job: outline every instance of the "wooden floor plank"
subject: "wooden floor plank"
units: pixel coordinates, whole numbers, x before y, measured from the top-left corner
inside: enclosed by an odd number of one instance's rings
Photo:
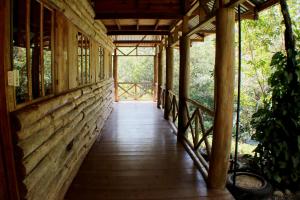
[[[155,104],[151,103],[136,103],[118,103],[114,105],[114,111],[103,128],[101,137],[98,139],[85,159],[78,173],[70,187],[65,197],[66,200],[75,200],[79,199],[90,200],[102,200],[117,199],[121,200],[136,199],[162,199],[160,200],[173,199],[191,200],[198,199],[233,199],[227,190],[223,191],[218,191],[208,190],[205,182],[201,174],[196,168],[181,144],[177,143],[176,138],[172,129],[168,122],[164,120],[162,112],[156,108]]]

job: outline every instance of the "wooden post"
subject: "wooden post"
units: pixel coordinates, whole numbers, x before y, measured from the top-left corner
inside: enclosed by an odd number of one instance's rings
[[[168,39],[168,44],[166,48],[166,85],[165,104],[164,117],[167,121],[169,118],[169,113],[171,106],[172,105],[170,100],[169,99],[169,90],[173,90],[173,73],[174,63],[173,58],[174,50],[172,46],[171,48],[171,41],[172,43],[171,36],[169,36]]]
[[[157,96],[158,87],[157,89],[158,85],[157,83],[158,79],[158,59],[157,52],[154,57],[154,74],[153,89],[153,100],[154,102],[157,101],[157,97],[158,95]],[[157,48],[156,49],[157,51]]]
[[[113,72],[114,84],[114,88],[115,102],[118,102],[119,101],[118,92],[118,62],[117,51],[116,47],[114,51],[113,64]]]
[[[160,44],[157,56],[158,58],[158,84],[157,88],[158,86],[157,95],[157,106],[159,109],[162,102],[161,101],[161,89],[163,76],[163,72],[162,55],[162,47]]]
[[[8,107],[9,101],[14,101],[14,98],[10,98],[9,91],[15,88],[9,88],[12,86],[8,86],[7,71],[12,69],[11,62],[11,29],[10,25],[11,15],[11,1],[5,0],[0,2],[0,18],[2,21],[0,24],[0,90],[0,199],[4,199],[15,200],[20,199],[17,179],[15,162],[14,155],[13,135],[11,129],[11,125],[9,112]]]
[[[213,136],[212,149],[209,168],[208,179],[208,187],[215,189],[224,189],[226,183],[231,143],[231,139],[233,120],[233,111],[234,89],[234,43],[235,13],[233,8],[224,8],[224,6],[227,2],[223,0],[217,12],[216,19],[216,57],[215,61],[216,85],[216,99]]]
[[[190,64],[190,41],[189,37],[185,35],[188,31],[188,17],[184,15],[182,27],[183,36],[180,39],[180,61],[179,82],[179,101],[178,122],[178,137],[179,141],[183,136],[184,134],[184,130],[183,130],[186,125],[188,120],[187,117],[187,113],[185,100],[189,97],[189,86]]]

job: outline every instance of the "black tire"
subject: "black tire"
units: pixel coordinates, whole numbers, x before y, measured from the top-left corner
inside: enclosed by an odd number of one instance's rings
[[[258,179],[262,182],[262,187],[258,189],[253,189],[245,188],[238,186],[234,186],[233,183],[234,174],[233,173],[228,175],[228,177],[227,186],[229,190],[237,200],[241,199],[246,200],[258,200],[269,199],[272,194],[272,188],[270,184],[261,176],[254,173],[248,172],[237,172],[236,174],[237,176],[242,175],[246,175],[254,177]]]

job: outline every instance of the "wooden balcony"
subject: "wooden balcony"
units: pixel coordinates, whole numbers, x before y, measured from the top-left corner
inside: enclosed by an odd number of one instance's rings
[[[194,164],[192,160],[182,145],[177,140],[173,130],[168,121],[164,120],[162,111],[156,108],[156,104],[148,102],[124,102],[120,103],[115,103],[113,111],[105,125],[100,136],[95,143],[85,159],[77,175],[64,198],[69,200],[80,199],[157,199],[234,199],[227,190],[208,190],[205,180]]]

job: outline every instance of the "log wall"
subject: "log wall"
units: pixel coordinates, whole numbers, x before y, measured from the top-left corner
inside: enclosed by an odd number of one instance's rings
[[[53,35],[53,75],[54,90],[53,94],[17,105],[15,101],[15,87],[5,85],[9,111],[4,114],[11,115],[10,124],[13,130],[9,137],[13,137],[16,168],[21,199],[39,200],[54,199],[63,199],[64,195],[91,146],[98,137],[105,121],[112,110],[113,94],[113,81],[109,75],[111,55],[113,44],[111,39],[106,34],[106,30],[102,22],[94,20],[95,13],[87,0],[42,0],[43,3],[53,11],[54,20]],[[78,46],[77,35],[79,31],[90,39],[90,82],[83,86],[78,83]],[[101,81],[99,75],[100,68],[98,47],[103,46],[105,55],[104,61],[105,79]],[[5,43],[7,47],[4,56],[8,62],[5,69],[5,74],[12,69],[11,61],[12,57],[10,43]],[[11,38],[11,27],[7,27],[5,37],[8,42]],[[9,13],[11,9],[8,5],[5,11]]]
[[[61,95],[40,103],[32,105],[12,113],[12,118],[14,126],[16,138],[17,163],[21,183],[20,187],[23,198],[33,200],[62,199],[68,187],[80,166],[81,162],[98,136],[103,125],[112,110],[112,104],[113,100],[112,95],[113,86],[112,78],[107,80],[81,88]]]

